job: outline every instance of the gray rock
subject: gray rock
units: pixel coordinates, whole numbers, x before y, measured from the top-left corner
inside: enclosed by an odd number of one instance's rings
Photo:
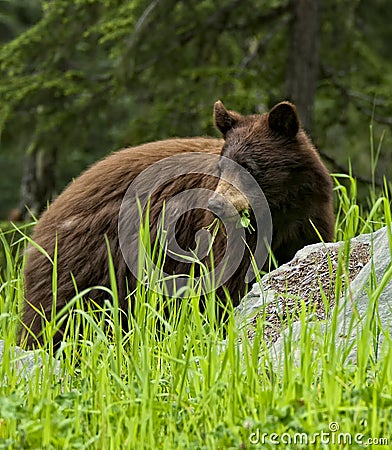
[[[2,365],[7,361],[10,372],[29,379],[35,373],[41,374],[45,363],[49,361],[49,355],[42,350],[27,351],[17,346],[8,345],[4,340],[0,340],[0,360]],[[59,374],[59,361],[52,359],[53,374]],[[4,371],[5,375],[8,371]]]
[[[372,258],[369,262],[361,271],[352,283],[349,291],[344,298],[340,299],[339,307],[337,344],[342,348],[348,348],[349,345],[354,345],[347,359],[355,361],[356,357],[356,348],[355,344],[358,334],[360,334],[367,320],[376,320],[378,323],[379,338],[378,343],[377,355],[380,356],[385,335],[391,335],[392,331],[392,279],[391,254],[387,226],[372,235],[366,235],[373,240],[373,253]],[[369,287],[372,287],[370,294]]]
[[[369,262],[363,266],[359,263],[359,271],[351,281],[348,289],[333,308],[338,308],[336,347],[339,352],[351,348],[347,355],[347,360],[356,362],[356,346],[357,338],[367,320],[376,320],[379,325],[379,344],[376,354],[380,355],[384,335],[391,335],[392,329],[392,279],[391,254],[387,226],[377,232],[359,236],[351,240],[350,245],[351,249],[361,246],[369,246],[371,257]],[[304,261],[313,257],[315,253],[327,252],[338,252],[345,242],[310,245],[299,251],[291,262],[282,266],[269,274],[265,275],[259,283],[255,284],[250,292],[241,302],[237,309],[237,320],[240,326],[249,327],[259,313],[273,303],[279,295],[269,284],[271,277],[275,280],[286,279],[290,284],[290,277],[297,272]],[[270,354],[274,363],[279,364],[283,359],[285,342],[288,338],[288,332],[286,328],[269,346]],[[306,326],[312,328],[312,338],[315,345],[323,334],[331,325],[333,310],[323,322],[308,322]],[[290,336],[291,342],[296,343],[301,333],[301,322],[294,322]],[[369,302],[375,305],[372,316],[369,318]],[[369,294],[368,287],[372,284],[378,287]],[[299,361],[299,353],[294,350],[294,361]],[[247,332],[251,339],[253,333]]]

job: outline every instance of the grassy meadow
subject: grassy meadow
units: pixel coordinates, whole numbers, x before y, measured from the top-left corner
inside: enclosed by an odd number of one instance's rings
[[[0,339],[4,340],[4,354],[0,370],[0,449],[161,449],[324,448],[332,449],[373,447],[389,449],[392,444],[392,345],[390,336],[385,338],[380,358],[375,353],[376,331],[371,320],[357,339],[357,364],[349,363],[335,348],[336,323],[319,333],[317,346],[310,338],[306,325],[306,310],[299,314],[304,328],[299,340],[292,341],[288,332],[283,367],[277,368],[268,353],[263,337],[264,320],[259,320],[253,342],[248,342],[246,330],[238,328],[229,306],[229,319],[224,326],[216,320],[214,292],[209,295],[205,312],[199,312],[198,293],[190,283],[188,300],[179,302],[162,296],[139,285],[134,296],[134,314],[128,318],[130,331],[123,334],[118,318],[118,305],[114,281],[103,309],[92,303],[87,306],[80,301],[83,293],[74,299],[72,318],[68,323],[67,338],[56,354],[49,342],[61,317],[54,317],[45,328],[48,344],[44,347],[52,358],[43,358],[42,369],[19,373],[12,362],[19,355],[13,353],[23,297],[23,251],[28,239],[11,228],[0,236],[4,255],[0,284]],[[390,200],[385,192],[377,194],[372,190],[366,211],[358,205],[355,179],[336,174],[336,236],[338,240],[369,232],[391,223]],[[84,329],[83,338],[77,335],[81,325]],[[373,301],[377,286],[368,295]],[[149,273],[151,284],[158,274]],[[295,351],[301,355],[297,361],[293,356]],[[103,314],[90,314],[101,309]],[[370,300],[369,313],[373,311]]]

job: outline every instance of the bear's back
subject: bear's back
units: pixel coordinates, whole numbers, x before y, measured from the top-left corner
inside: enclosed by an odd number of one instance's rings
[[[153,142],[115,152],[92,166],[71,183],[43,214],[35,227],[32,239],[39,246],[43,248],[47,256],[31,244],[27,251],[27,261],[25,271],[26,300],[23,320],[37,336],[41,328],[41,320],[30,305],[45,311],[46,317],[50,317],[52,308],[52,281],[53,265],[49,259],[53,259],[56,245],[57,247],[57,312],[76,294],[71,275],[75,278],[79,291],[92,286],[110,286],[106,237],[108,240],[115,265],[120,298],[126,296],[125,278],[130,276],[118,243],[118,220],[121,204],[128,187],[140,173],[160,160],[184,153],[206,153],[219,155],[223,144],[223,140],[211,138],[184,138]],[[99,297],[103,293],[94,293]]]

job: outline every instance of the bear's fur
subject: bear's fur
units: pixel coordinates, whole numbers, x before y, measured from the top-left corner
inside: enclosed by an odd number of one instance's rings
[[[56,310],[60,310],[75,294],[74,279],[79,292],[91,286],[110,286],[106,235],[116,271],[120,308],[127,310],[126,294],[135,288],[135,279],[131,275],[120,250],[118,234],[118,219],[121,203],[129,185],[142,171],[163,158],[183,153],[196,152],[220,154],[235,161],[251,172],[267,198],[271,212],[273,227],[272,251],[280,264],[290,260],[296,251],[308,244],[320,241],[314,226],[325,241],[333,240],[334,220],[332,205],[332,181],[309,138],[302,129],[294,106],[287,102],[278,103],[268,114],[245,116],[226,110],[220,101],[215,106],[215,123],[225,139],[204,138],[174,139],[150,143],[119,151],[96,163],[68,186],[43,214],[34,229],[33,240],[46,251],[46,255],[33,246],[29,246],[25,271],[26,300],[22,321],[39,337],[43,322],[34,309],[43,310],[47,318],[51,318],[53,301],[52,286],[53,266],[48,257],[53,258],[55,245],[57,241],[57,287]],[[165,201],[180,192],[197,186],[225,193],[221,183],[215,178],[194,174],[188,177],[176,178],[165,185],[164,189],[151,198],[150,223],[154,225]],[[195,210],[182,216],[177,225],[179,244],[185,249],[194,248],[196,231],[210,224],[213,217],[210,212]],[[247,289],[244,280],[250,256],[245,255],[236,272],[225,284],[235,305]],[[167,273],[187,273],[189,264],[168,259],[165,269]],[[214,246],[218,259],[225,237],[219,234]],[[105,294],[96,289],[89,296],[102,303]],[[254,249],[253,234],[247,233],[250,249]],[[28,333],[27,344],[33,347],[36,339]],[[55,335],[55,344],[61,340],[61,334]],[[214,172],[219,176],[219,167],[213,167]]]

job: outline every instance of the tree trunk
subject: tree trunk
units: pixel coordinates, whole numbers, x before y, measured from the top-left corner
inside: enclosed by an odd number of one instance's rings
[[[50,150],[33,143],[26,155],[24,167],[24,172],[21,185],[21,211],[24,211],[24,219],[31,218],[31,214],[37,218],[40,214],[46,208],[47,204],[52,198],[55,191],[55,169],[57,157],[57,152],[55,148]]]
[[[291,8],[292,14],[289,29],[289,35],[288,54],[286,76],[286,92],[287,98],[295,103],[305,129],[310,132],[312,127],[313,111],[314,104],[317,86],[319,67],[319,45],[321,32],[322,14],[322,0],[291,0]]]

